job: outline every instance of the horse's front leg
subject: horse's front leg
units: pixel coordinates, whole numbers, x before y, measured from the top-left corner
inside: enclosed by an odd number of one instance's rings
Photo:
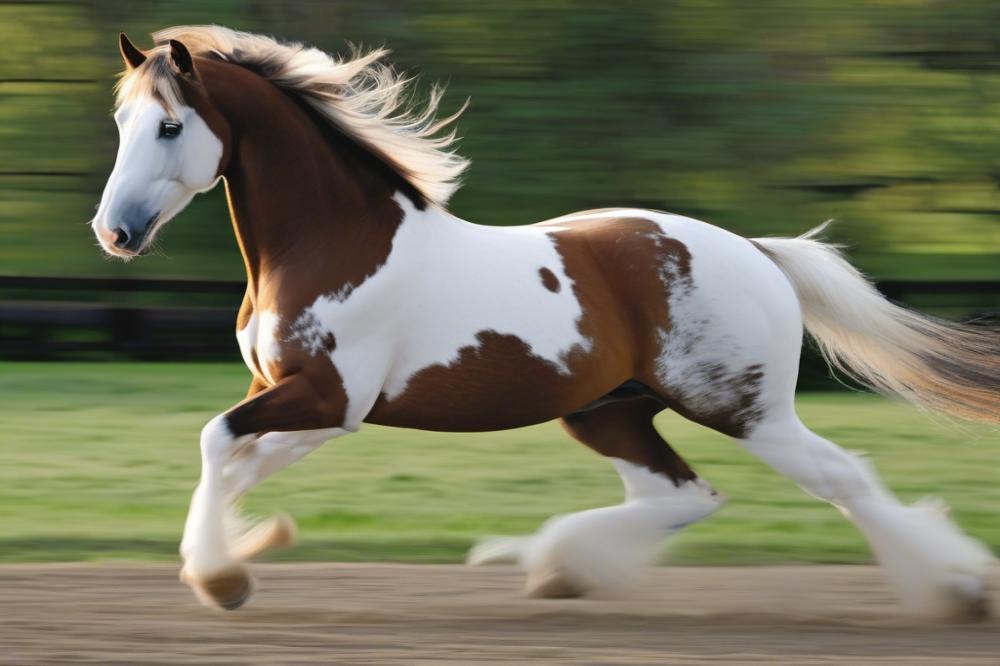
[[[237,560],[246,561],[265,551],[289,546],[294,543],[296,531],[294,519],[285,514],[280,514],[259,522],[248,520],[241,515],[238,504],[241,497],[273,474],[298,461],[331,439],[350,432],[341,428],[295,432],[268,432],[242,448],[226,463],[223,473],[227,506],[226,525],[230,552]]]
[[[267,432],[239,450],[225,465],[224,476],[227,497],[233,501],[238,499],[275,473],[296,462],[318,448],[327,441],[351,432],[342,428],[329,428],[318,430],[311,430],[296,432]]]
[[[257,438],[258,433],[280,431],[285,433],[322,430],[334,435],[334,428],[347,432],[354,428],[344,428],[346,397],[325,395],[306,375],[293,375],[251,397],[224,413],[212,419],[202,430],[201,441],[202,472],[199,484],[194,493],[185,527],[181,550],[186,562],[181,577],[204,603],[228,609],[238,608],[248,599],[252,591],[252,582],[241,560],[230,546],[225,525],[228,503],[232,496],[232,482],[227,483],[223,469],[237,451]]]

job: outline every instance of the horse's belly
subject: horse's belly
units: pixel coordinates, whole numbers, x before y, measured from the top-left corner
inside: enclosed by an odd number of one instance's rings
[[[571,351],[561,366],[533,355],[527,345],[515,336],[483,331],[479,337],[479,346],[462,348],[453,363],[427,366],[409,377],[402,391],[395,395],[382,394],[365,420],[369,422],[393,426],[445,431],[483,431],[508,429],[542,422],[566,415],[594,401],[628,378],[628,369],[611,356],[596,349]]]
[[[560,401],[537,400],[509,391],[497,391],[488,387],[461,386],[459,390],[418,397],[405,397],[390,402],[382,395],[364,421],[375,424],[434,431],[451,432],[479,432],[511,429],[549,421],[571,412],[573,408],[560,408]]]

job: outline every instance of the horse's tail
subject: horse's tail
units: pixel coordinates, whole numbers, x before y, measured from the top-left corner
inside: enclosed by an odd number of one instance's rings
[[[803,312],[805,326],[831,367],[880,392],[896,394],[917,405],[975,421],[1000,424],[1000,330],[993,327],[954,323],[919,314],[894,304],[882,296],[870,282],[843,257],[836,246],[817,240],[825,225],[797,238],[755,238],[754,243],[784,271],[797,293]]]

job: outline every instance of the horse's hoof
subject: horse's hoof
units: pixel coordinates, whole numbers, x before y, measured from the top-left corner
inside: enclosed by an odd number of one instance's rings
[[[230,610],[235,610],[243,606],[252,595],[255,587],[253,579],[241,566],[237,565],[204,577],[200,577],[181,571],[181,578],[192,590],[200,601],[207,606]]]
[[[547,599],[562,599],[577,598],[585,596],[587,590],[562,572],[555,571],[542,574],[530,574],[525,585],[525,592],[530,598]]]
[[[991,607],[987,592],[985,581],[981,578],[974,576],[956,576],[951,585],[946,614],[959,622],[981,622],[987,620],[992,616]]]
[[[983,622],[989,620],[992,616],[991,605],[986,597],[981,597],[970,601],[964,607],[961,619],[967,622]]]

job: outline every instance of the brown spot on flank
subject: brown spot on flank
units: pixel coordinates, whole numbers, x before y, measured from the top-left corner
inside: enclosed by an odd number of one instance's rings
[[[659,331],[671,331],[674,327],[669,305],[671,296],[689,291],[692,287],[690,252],[682,242],[666,235],[654,220],[638,217],[594,217],[566,222],[565,228],[550,233],[563,260],[564,269],[586,313],[583,324],[601,328],[586,333],[593,339],[617,340],[616,346],[627,360],[629,377],[652,376],[660,353]]]
[[[323,350],[328,354],[333,353],[336,349],[336,339],[333,333],[329,332],[323,336],[321,343]]]
[[[561,288],[561,284],[558,278],[551,270],[546,267],[539,268],[540,277],[545,288],[554,293],[558,293]]]

